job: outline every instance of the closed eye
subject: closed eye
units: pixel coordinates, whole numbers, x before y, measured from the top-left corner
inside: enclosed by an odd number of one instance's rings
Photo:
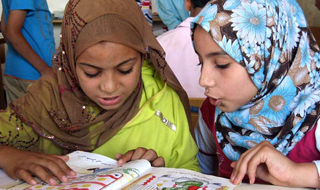
[[[100,71],[94,74],[90,74],[85,72],[83,73],[89,78],[93,78],[98,76],[101,72]]]
[[[120,73],[124,75],[126,75],[132,72],[133,70],[133,68],[129,68],[131,69],[125,71],[119,70]]]
[[[230,66],[229,62],[228,64],[220,65],[219,66],[217,63],[216,68],[222,69],[225,69],[229,67]]]

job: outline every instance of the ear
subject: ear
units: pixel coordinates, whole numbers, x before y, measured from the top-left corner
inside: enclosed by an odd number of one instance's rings
[[[185,0],[185,8],[187,11],[191,11],[191,7],[192,5],[191,4],[191,0]]]

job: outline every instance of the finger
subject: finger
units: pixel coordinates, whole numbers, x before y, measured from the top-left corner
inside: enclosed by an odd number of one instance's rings
[[[165,167],[165,161],[163,157],[158,157],[152,162],[152,166],[155,167]]]
[[[115,157],[118,161],[123,155],[124,154],[119,153],[115,155]]]
[[[236,184],[237,179],[238,180],[237,178],[239,171],[241,165],[243,160],[246,155],[253,151],[254,148],[252,148],[240,155],[239,159],[236,161],[232,163],[235,163],[231,166],[233,166],[233,170],[231,175],[230,178],[231,182],[235,184]]]
[[[53,175],[63,182],[68,182],[68,178],[67,177],[68,173],[72,173],[72,171],[62,159],[54,157],[48,156],[47,157],[38,159],[37,164],[35,164],[41,166],[41,168],[45,168],[49,170],[52,174]],[[47,174],[47,172],[44,173],[40,173],[43,175]]]
[[[77,173],[73,171],[66,163],[69,159],[69,156],[64,156],[54,155],[53,156],[49,156],[45,157],[56,163],[59,167],[64,173],[65,174],[71,176],[75,176],[76,174]],[[59,179],[61,180],[60,177]]]
[[[139,159],[145,159],[151,162],[152,162],[158,158],[158,156],[156,152],[152,149],[147,150],[142,156],[143,157],[137,158]]]
[[[250,184],[253,184],[257,175],[257,169],[260,164],[264,164],[266,161],[266,154],[270,149],[271,148],[267,145],[262,145],[258,152],[254,155],[252,157],[248,163],[247,166],[247,172],[249,179]]]
[[[260,144],[255,147],[250,149],[241,155],[239,159],[235,164],[234,170],[233,171],[231,175],[231,182],[235,184],[239,184],[243,179],[247,171],[247,165],[253,155],[255,155],[260,149]]]
[[[35,164],[31,164],[28,170],[33,174],[42,180],[50,185],[56,185],[58,183],[57,180],[54,179],[52,175],[49,174],[47,170],[44,169],[41,165]],[[24,177],[25,176],[22,176],[22,180]]]
[[[18,172],[17,170],[16,176],[18,179],[22,179],[23,180],[29,184],[32,185],[36,185],[37,183],[37,181],[32,177],[30,173],[25,170],[21,169]]]
[[[245,154],[241,155],[241,160],[240,158],[236,165],[233,173],[234,175],[234,179],[233,183],[235,184],[239,184],[243,179],[245,175],[248,171],[248,165],[251,161],[254,156],[260,152],[263,147],[268,147],[272,146],[269,142],[265,141],[255,147],[246,152]],[[257,166],[252,165],[252,170],[250,174],[249,179],[253,180],[253,183],[255,179],[256,169]],[[256,159],[260,159],[258,158],[261,156],[263,155],[259,155]],[[259,160],[255,161],[257,162]]]
[[[144,148],[140,147],[136,149],[133,154],[131,160],[136,160],[141,159],[144,155],[144,154],[148,152],[148,150]],[[146,157],[149,157],[150,155],[149,156],[147,155]],[[149,153],[152,154],[152,153],[153,152]]]
[[[237,163],[237,161],[232,162],[230,165],[232,168],[236,168],[235,167]]]
[[[118,163],[118,165],[122,166],[123,164],[131,160],[132,156],[134,152],[134,150],[131,150],[127,152],[119,158]]]
[[[69,156],[53,155],[51,155],[57,158],[61,159],[66,162],[69,160]]]

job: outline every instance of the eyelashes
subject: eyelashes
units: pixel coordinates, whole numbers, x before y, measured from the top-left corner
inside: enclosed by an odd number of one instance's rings
[[[119,70],[120,73],[124,75],[126,75],[132,72],[133,70],[133,68],[128,69],[130,70],[124,71]]]
[[[96,74],[91,74],[84,72],[85,75],[89,78],[94,78],[100,74],[102,72],[94,73]]]
[[[221,69],[225,69],[229,67],[230,65],[230,63],[222,65],[216,64],[216,68]],[[196,65],[198,66],[202,66],[203,64],[203,62],[200,62]]]
[[[84,72],[85,76],[87,76],[89,78],[94,78],[98,76],[101,72],[100,70],[99,72],[92,74],[91,74]],[[119,70],[118,71],[120,74],[125,75],[130,74],[133,70],[133,68],[129,68],[131,69],[125,71]]]
[[[225,69],[229,67],[230,66],[229,62],[228,64],[220,65],[216,65],[216,68],[223,69]]]

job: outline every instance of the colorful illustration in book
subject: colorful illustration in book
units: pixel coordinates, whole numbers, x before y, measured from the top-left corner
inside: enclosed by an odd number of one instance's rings
[[[80,176],[75,177],[73,178],[69,178],[69,182],[65,183],[62,183],[58,185],[52,186],[49,185],[45,183],[39,184],[25,189],[28,190],[40,190],[44,189],[57,190],[55,189],[64,190],[82,190],[97,189],[101,189],[104,187],[106,187],[122,177],[124,175],[120,173],[113,173],[111,174],[104,174],[106,175],[100,174],[91,174]]]
[[[169,175],[162,175],[161,177],[157,178],[153,176],[147,179],[142,185],[145,186],[152,187],[156,187],[156,189],[163,190],[222,190],[226,188],[220,183],[213,183],[207,180],[200,179],[189,177],[177,177]]]

